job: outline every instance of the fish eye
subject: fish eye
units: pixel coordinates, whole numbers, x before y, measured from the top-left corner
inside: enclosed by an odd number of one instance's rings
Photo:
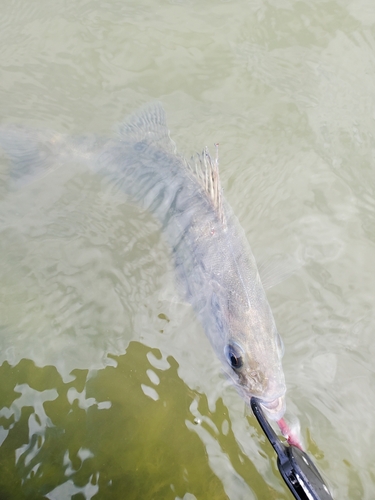
[[[234,370],[239,370],[243,365],[243,350],[236,344],[228,344],[225,349],[225,353],[228,361],[231,366]]]

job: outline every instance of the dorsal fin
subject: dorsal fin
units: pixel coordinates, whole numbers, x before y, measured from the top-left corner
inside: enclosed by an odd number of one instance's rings
[[[131,140],[135,142],[145,141],[150,144],[157,144],[170,153],[176,154],[176,146],[170,137],[166,122],[165,110],[160,102],[155,102],[145,106],[128,118],[124,123],[119,126],[119,133],[121,138],[126,141]],[[218,144],[216,144],[216,156],[214,160],[206,147],[201,154],[193,157],[191,162],[186,162],[188,167],[194,172],[199,182],[211,201],[222,223],[225,223],[222,198],[222,191],[219,174],[218,149]]]
[[[191,164],[188,165],[195,174],[201,185],[209,197],[222,223],[225,224],[225,219],[223,207],[223,201],[222,190],[219,173],[218,148],[219,144],[215,144],[216,152],[215,160],[212,158],[206,146],[201,154],[197,154],[192,160]]]
[[[135,142],[146,141],[150,144],[156,143],[162,147],[167,151],[175,154],[176,150],[175,144],[170,137],[166,122],[166,117],[164,109],[161,103],[158,101],[145,106],[133,114],[122,123],[118,128],[120,137],[126,140],[134,140]]]

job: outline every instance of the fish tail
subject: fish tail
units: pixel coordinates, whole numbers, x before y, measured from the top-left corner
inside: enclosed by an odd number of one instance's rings
[[[29,183],[36,179],[45,175],[61,162],[63,149],[64,138],[63,134],[43,132],[36,130],[29,130],[25,127],[14,125],[0,125],[0,147],[4,150],[6,155],[11,160],[10,176],[11,184],[16,188]]]

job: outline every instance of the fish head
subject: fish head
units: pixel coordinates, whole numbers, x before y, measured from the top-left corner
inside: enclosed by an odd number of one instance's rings
[[[233,328],[224,348],[224,354],[228,373],[235,384],[242,397],[249,403],[251,397],[256,397],[262,405],[268,417],[273,420],[279,420],[285,412],[285,401],[286,385],[281,360],[283,352],[275,325],[272,321],[266,329],[259,327],[256,335],[253,331],[243,333]]]

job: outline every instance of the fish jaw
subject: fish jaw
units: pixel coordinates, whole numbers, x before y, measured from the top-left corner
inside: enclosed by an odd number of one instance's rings
[[[282,418],[286,410],[285,395],[281,396],[276,399],[268,401],[260,399],[260,402],[268,418],[275,421],[280,421]]]
[[[254,374],[250,377],[243,373],[241,374],[235,373],[227,367],[224,371],[225,375],[231,380],[241,397],[248,402],[253,397],[257,398],[267,416],[270,420],[279,421],[283,416],[286,410],[286,403],[285,399],[286,387],[282,370],[278,373],[278,377],[273,377],[274,383],[262,384],[262,381],[254,381]]]

